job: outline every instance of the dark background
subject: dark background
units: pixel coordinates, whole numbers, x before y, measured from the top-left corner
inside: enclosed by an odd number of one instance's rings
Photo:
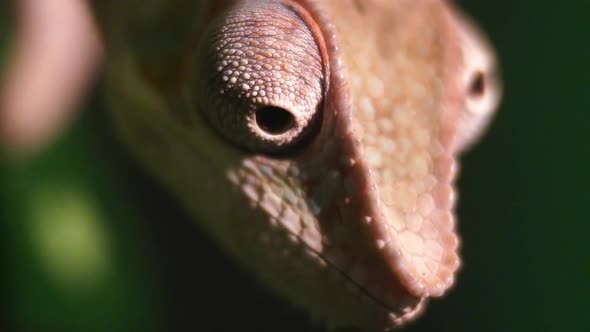
[[[310,323],[306,315],[273,295],[247,273],[236,267],[186,216],[167,193],[140,170],[112,136],[97,88],[74,127],[37,159],[25,162],[3,161],[0,167],[0,307],[0,331],[235,331],[239,330],[312,331],[321,330]],[[590,226],[588,215],[590,202],[590,1],[510,0],[482,1],[464,0],[461,5],[476,18],[496,46],[501,61],[505,93],[501,109],[488,135],[463,159],[460,181],[459,230],[462,236],[463,265],[455,288],[443,299],[432,301],[425,315],[405,331],[590,331],[590,284]],[[10,44],[6,3],[0,5],[0,65]],[[51,217],[62,221],[48,228]]]

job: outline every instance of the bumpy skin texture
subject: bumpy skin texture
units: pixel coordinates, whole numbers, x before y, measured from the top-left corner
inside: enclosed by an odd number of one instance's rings
[[[320,48],[304,19],[297,15],[302,12],[276,1],[248,2],[238,4],[213,24],[199,43],[199,51],[195,63],[195,77],[193,93],[205,117],[219,133],[236,145],[262,152],[281,152],[298,143],[314,129],[312,122],[317,122],[322,105],[325,84],[324,69]],[[276,118],[277,107],[291,115],[288,119]],[[265,116],[269,123],[265,124]]]
[[[460,264],[454,214],[456,156],[479,136],[496,105],[499,96],[493,57],[477,31],[445,1],[435,0],[346,1],[342,0],[177,2],[152,1],[152,15],[143,15],[152,23],[125,22],[112,13],[114,2],[95,3],[109,43],[109,94],[116,125],[124,141],[151,172],[164,182],[225,248],[279,292],[330,326],[351,326],[381,330],[401,325],[420,314],[428,297],[441,296],[451,286]],[[303,121],[284,137],[298,141],[297,149],[276,156],[285,141],[261,136],[254,114],[260,105],[281,107]],[[180,41],[170,47],[169,53],[149,57],[149,46],[142,44],[142,26],[162,24],[175,15],[185,15],[190,6],[196,18],[191,30],[171,29]],[[223,30],[236,16],[247,29],[238,31],[233,53],[224,52],[223,36],[236,37],[236,30]],[[261,24],[252,24],[252,13],[240,10],[273,10]],[[250,92],[266,90],[270,86],[280,88],[267,90],[276,99],[258,100]],[[284,33],[285,26],[298,30],[301,43]],[[235,81],[227,71],[232,61],[237,61]],[[243,33],[250,48],[240,53]],[[274,63],[272,52],[285,51]],[[306,70],[293,65],[297,62],[310,64]],[[254,74],[272,79],[255,82]],[[298,137],[306,131],[309,137],[301,142]],[[279,17],[292,21],[275,21]],[[227,61],[228,54],[237,57]]]

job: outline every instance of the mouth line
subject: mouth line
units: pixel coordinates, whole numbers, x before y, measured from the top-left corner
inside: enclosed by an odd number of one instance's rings
[[[360,282],[354,279],[346,269],[341,267],[322,252],[315,249],[296,233],[290,230],[284,229],[291,235],[299,240],[299,244],[305,246],[309,251],[313,253],[326,264],[326,267],[340,276],[344,286],[350,286],[354,287],[355,291],[347,290],[351,296],[364,297],[369,300],[373,307],[378,310],[384,312],[385,316],[379,318],[387,321],[389,325],[396,326],[408,321],[417,316],[423,309],[426,302],[424,297],[418,297],[408,293],[407,297],[416,299],[416,303],[402,308],[393,304],[387,304],[387,294],[378,295],[371,291],[368,283]],[[393,271],[387,269],[388,273],[387,279],[392,283],[399,283]],[[392,293],[395,299],[395,294]]]

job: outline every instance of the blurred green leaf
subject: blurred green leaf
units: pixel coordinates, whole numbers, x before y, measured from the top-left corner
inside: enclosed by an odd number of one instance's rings
[[[73,130],[42,156],[32,161],[7,163],[2,166],[0,196],[3,218],[2,231],[8,255],[4,268],[6,281],[1,287],[4,301],[9,302],[8,317],[16,326],[28,331],[110,331],[153,330],[159,318],[155,315],[156,299],[152,294],[153,282],[148,260],[144,258],[145,247],[138,235],[138,216],[128,210],[123,197],[118,194],[119,190],[110,169],[114,166],[105,161],[108,157],[87,130],[87,123],[81,121]]]

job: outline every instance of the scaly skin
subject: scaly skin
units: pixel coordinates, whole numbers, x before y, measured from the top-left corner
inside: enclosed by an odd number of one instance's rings
[[[258,72],[263,78],[267,73],[245,60],[235,87],[220,78],[227,73],[223,56],[206,63],[207,33],[222,39],[232,34],[215,34],[214,22],[237,9],[231,1],[152,1],[127,21],[125,11],[140,8],[108,1],[94,3],[106,36],[108,53],[108,89],[113,118],[122,139],[149,170],[172,190],[191,212],[228,251],[280,293],[330,326],[351,326],[381,330],[401,325],[420,314],[428,298],[441,296],[451,286],[460,263],[454,217],[456,156],[480,136],[499,99],[499,86],[495,80],[493,55],[472,25],[447,2],[439,0],[281,1],[297,15],[284,21],[265,14],[276,43],[282,41],[281,28],[304,27],[301,36],[305,37],[308,28],[316,43],[310,54],[319,54],[320,63],[309,60],[301,67],[297,59],[280,65],[279,76],[268,75],[284,90],[268,90],[269,97],[260,103],[273,106],[273,100],[290,100],[283,108],[313,103],[299,98],[283,99],[286,90],[313,89],[301,95],[320,95],[316,118],[305,116],[302,123],[317,123],[309,137],[294,149],[280,150],[289,138],[257,144],[256,135],[230,121],[231,130],[224,131],[225,120],[206,120],[227,108],[233,117],[236,107],[229,106],[237,88],[241,97],[258,83],[238,81]],[[318,75],[319,85],[298,85],[288,80],[286,68],[309,69],[311,79]],[[261,61],[280,61],[272,56],[273,48],[290,51],[293,44],[270,44],[261,50]],[[236,46],[261,44],[265,40],[257,34]],[[203,73],[220,64],[210,80],[202,81]],[[238,11],[237,20],[251,22],[250,14]],[[166,47],[145,39],[154,33]],[[247,8],[258,10],[261,1],[250,1]],[[202,99],[215,95],[215,108]],[[307,76],[296,71],[295,78]],[[238,29],[238,38],[246,32]]]

